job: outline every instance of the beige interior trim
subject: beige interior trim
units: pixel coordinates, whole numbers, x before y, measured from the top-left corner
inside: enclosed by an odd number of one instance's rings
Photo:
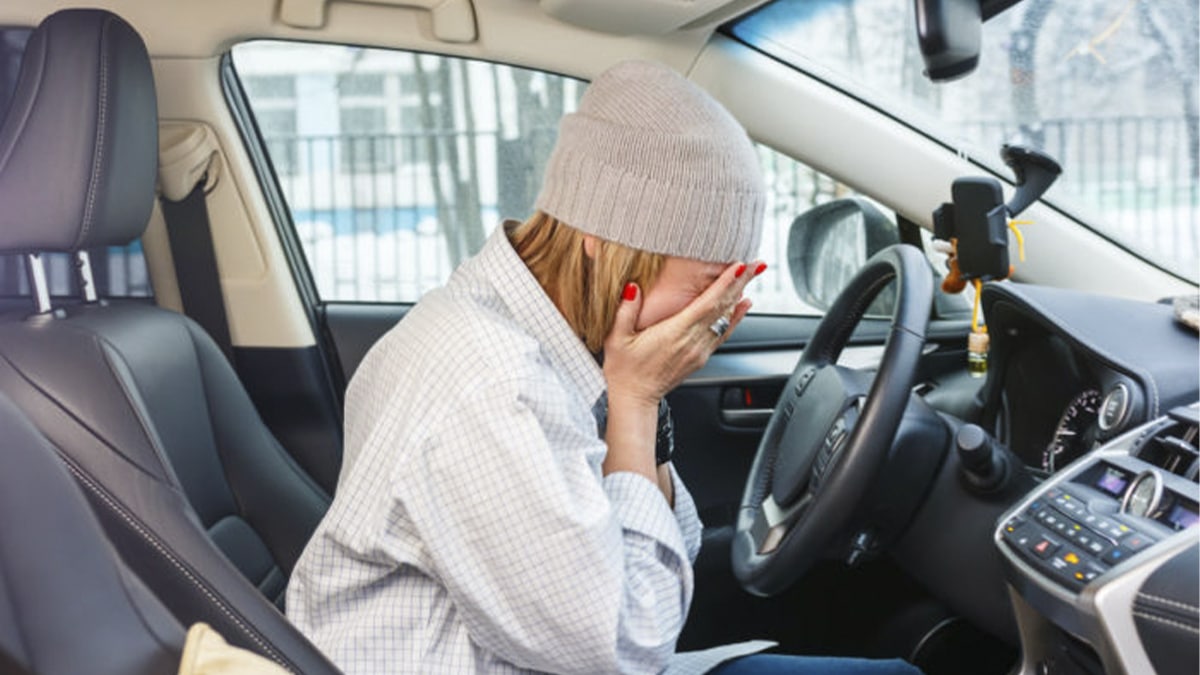
[[[472,0],[478,36],[473,42],[447,42],[437,37],[431,12],[427,9],[335,0],[326,3],[324,25],[318,30],[287,25],[279,16],[279,0],[95,0],[88,5],[109,9],[121,15],[143,34],[152,58],[207,58],[221,55],[237,43],[253,39],[286,39],[425,51],[444,55],[479,58],[588,78],[622,58],[648,58],[662,61],[682,71],[687,70],[710,34],[711,27],[680,31],[652,38],[608,34],[558,21],[541,10],[536,0]],[[57,9],[79,6],[77,0],[43,0],[39,2],[0,3],[0,24],[32,26]],[[406,4],[430,3],[435,0],[412,0]]]
[[[183,307],[165,222],[159,200],[155,199],[148,225],[142,237],[142,243],[149,279],[154,292],[155,301],[160,306],[183,314]]]
[[[948,199],[953,179],[986,171],[881,113],[841,95],[830,95],[829,86],[811,77],[800,76],[788,67],[725,36],[714,35],[689,76],[723,102],[755,138],[893,208],[900,214],[932,230],[932,209]],[[1063,214],[1039,203],[1021,215],[1035,223],[1024,228],[1027,261],[1018,263],[1015,247],[1010,256],[1016,265],[1015,279],[1030,278],[1041,284],[1146,300],[1194,292],[1196,288],[1123,250]]]
[[[683,3],[678,0],[605,0],[601,3],[594,0],[539,0],[540,9],[557,19],[595,30],[624,35],[662,35],[678,29],[702,17],[718,12],[722,7],[730,4],[731,0],[691,0]]]
[[[207,166],[207,204],[215,251],[233,345],[241,347],[307,347],[316,343],[262,193],[243,186],[256,186],[258,181],[222,94],[219,81],[219,58],[201,59],[155,59],[153,65],[159,96],[160,125],[164,132],[167,159],[177,154],[182,158],[163,168],[169,178],[173,167],[183,175],[195,176],[198,166]],[[151,236],[154,247],[147,246],[147,256],[170,259],[169,248]],[[161,287],[157,277],[171,273],[166,263],[154,261],[155,291]],[[184,138],[182,150],[170,140]],[[179,296],[176,288],[173,298],[162,298],[163,305]],[[186,180],[174,179],[181,186]]]

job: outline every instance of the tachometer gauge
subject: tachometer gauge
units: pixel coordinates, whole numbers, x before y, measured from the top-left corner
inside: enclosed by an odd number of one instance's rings
[[[1147,470],[1137,476],[1126,492],[1122,501],[1121,511],[1134,516],[1151,517],[1157,508],[1162,496],[1162,483],[1158,475],[1153,470]]]
[[[1075,460],[1089,450],[1095,439],[1095,430],[1102,394],[1096,389],[1087,389],[1076,396],[1066,407],[1058,423],[1051,441],[1043,453],[1042,467],[1046,472],[1051,473]]]

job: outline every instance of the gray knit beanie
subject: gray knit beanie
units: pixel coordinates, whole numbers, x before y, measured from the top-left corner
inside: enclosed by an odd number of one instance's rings
[[[548,162],[543,187],[534,207],[579,230],[640,250],[712,262],[750,261],[758,254],[765,200],[765,187],[755,150],[742,126],[711,96],[666,66],[646,61],[624,61],[603,72],[587,87],[576,112],[563,117],[557,142]]]

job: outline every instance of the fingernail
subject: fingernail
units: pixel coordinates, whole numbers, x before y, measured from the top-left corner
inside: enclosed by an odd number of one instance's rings
[[[735,278],[739,278],[743,275],[746,270],[747,266],[744,264],[739,264],[735,272]]]
[[[631,282],[626,284],[623,291],[623,299],[626,301],[632,301],[636,299],[638,290],[637,285]]]
[[[759,263],[755,270],[754,275],[757,276],[762,274],[767,268],[767,263]]]

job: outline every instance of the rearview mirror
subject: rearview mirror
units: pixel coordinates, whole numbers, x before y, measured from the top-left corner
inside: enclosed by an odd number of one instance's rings
[[[790,227],[787,250],[789,267],[795,289],[802,301],[820,310],[827,310],[845,286],[872,255],[886,247],[899,242],[898,228],[876,207],[864,199],[851,197],[831,201],[813,208],[797,217]],[[868,315],[891,315],[894,302],[894,289],[889,286],[878,295],[867,311]]]
[[[981,0],[914,0],[916,25],[919,48],[926,66],[926,75],[934,82],[949,81],[964,76],[973,71],[979,60],[982,21]]]

